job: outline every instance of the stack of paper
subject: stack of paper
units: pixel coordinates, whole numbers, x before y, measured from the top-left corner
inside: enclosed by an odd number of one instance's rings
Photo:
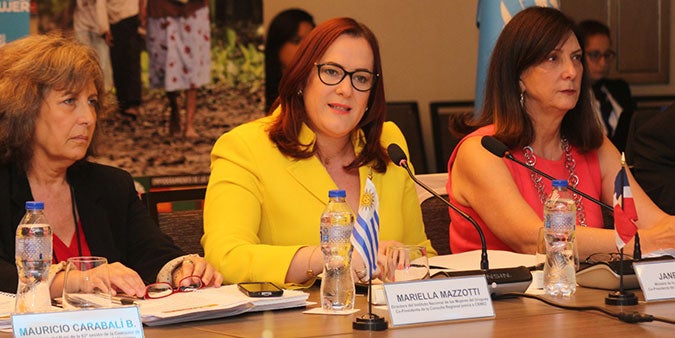
[[[0,292],[0,330],[11,328],[11,313],[13,312],[15,303],[15,295],[8,293]]]
[[[257,298],[249,297],[240,292],[235,284],[216,288],[207,288],[191,292],[176,293],[165,298],[137,301],[140,305],[141,322],[149,326],[165,325],[180,322],[218,318],[232,316],[247,312],[263,311],[299,307],[305,306],[309,294],[302,291],[292,290],[285,290],[282,297],[267,297]]]

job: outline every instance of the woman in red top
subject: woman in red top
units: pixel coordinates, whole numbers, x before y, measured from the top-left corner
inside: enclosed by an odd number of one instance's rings
[[[580,190],[608,204],[613,204],[614,180],[621,167],[620,154],[608,138],[604,136],[590,105],[588,82],[584,73],[583,53],[574,30],[574,23],[555,8],[530,7],[520,12],[505,26],[495,46],[489,69],[482,117],[475,123],[459,123],[454,128],[466,136],[455,150],[448,164],[449,176],[447,190],[452,201],[473,216],[486,233],[488,248],[535,253],[538,230],[542,225],[543,200],[551,190],[550,182],[485,150],[481,144],[481,135],[493,135],[507,146],[514,156],[555,177],[567,179]],[[675,247],[675,217],[667,215],[654,204],[629,174],[630,182],[639,219],[636,223],[644,252]],[[577,240],[580,258],[598,252],[616,251],[614,230],[603,229],[600,207],[577,197]],[[481,248],[473,226],[451,210],[450,240],[453,253]],[[626,249],[631,252],[633,246],[630,242]]]
[[[73,256],[92,255],[108,258],[111,283],[115,290],[141,297],[145,296],[145,284],[157,281],[176,282],[186,276],[199,275],[206,285],[220,286],[223,278],[203,258],[183,252],[155,224],[137,196],[131,176],[123,170],[87,161],[86,157],[94,153],[97,136],[96,129],[97,114],[108,112],[112,108],[105,94],[102,71],[95,53],[91,48],[68,39],[49,35],[34,35],[10,43],[0,48],[0,161],[0,279],[0,291],[15,292],[19,282],[14,257],[16,228],[24,212],[25,201],[44,201],[44,211],[54,234],[54,263],[62,262]],[[57,269],[50,270],[51,296],[61,295],[64,273],[57,268],[63,264],[53,264]]]

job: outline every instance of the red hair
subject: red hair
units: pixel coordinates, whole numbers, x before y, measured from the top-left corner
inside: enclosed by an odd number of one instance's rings
[[[301,144],[299,140],[299,134],[302,124],[309,122],[302,95],[297,95],[305,86],[310,74],[317,71],[315,65],[339,36],[346,35],[365,38],[373,52],[373,73],[380,74],[369,94],[368,109],[356,127],[361,128],[365,134],[366,144],[364,148],[345,169],[354,169],[374,161],[373,169],[379,172],[385,172],[388,158],[384,149],[379,142],[385,117],[385,98],[383,85],[379,82],[383,80],[381,62],[378,42],[371,30],[364,25],[350,18],[335,18],[324,22],[311,31],[309,35],[302,41],[297,52],[282,77],[279,88],[279,97],[272,106],[273,110],[281,105],[281,113],[271,126],[269,132],[269,136],[283,154],[298,159],[310,158],[317,151],[312,144]]]

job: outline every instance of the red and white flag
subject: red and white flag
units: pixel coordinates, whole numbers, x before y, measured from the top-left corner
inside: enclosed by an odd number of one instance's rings
[[[616,244],[618,249],[620,250],[637,234],[637,228],[634,223],[638,218],[634,202],[625,167],[623,165],[616,177],[615,182],[613,202],[614,210],[614,223],[616,234]]]

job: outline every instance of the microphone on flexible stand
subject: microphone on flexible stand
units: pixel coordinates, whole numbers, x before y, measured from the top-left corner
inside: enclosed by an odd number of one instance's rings
[[[549,180],[556,180],[555,178],[515,158],[503,143],[494,137],[490,136],[483,136],[481,140],[482,146],[493,154],[501,158],[505,157],[508,159]],[[580,191],[572,186],[568,186],[568,190],[569,190],[583,197],[608,210],[613,212],[613,207],[597,199],[592,197],[585,193]]]
[[[636,232],[634,244],[634,260],[629,261],[624,261],[623,256],[623,250],[621,250],[619,269],[620,286],[618,290],[612,292],[606,297],[605,302],[608,305],[633,305],[637,304],[637,299],[633,293],[625,292],[623,283],[624,271],[624,262],[630,266],[633,261],[641,259],[641,251],[639,237]],[[511,153],[506,145],[492,136],[483,136],[481,140],[481,145],[487,150],[493,154],[501,158],[506,158],[516,163],[537,174],[550,180],[556,180],[553,177],[515,158]],[[606,209],[613,213],[614,208],[582,192],[571,186],[567,186],[569,190]]]
[[[488,283],[488,287],[492,287],[492,295],[499,295],[510,292],[524,292],[530,284],[532,280],[532,276],[529,270],[523,266],[511,268],[490,269],[489,266],[486,241],[483,231],[473,218],[441,196],[425,184],[417,179],[408,165],[407,158],[405,154],[398,144],[392,143],[387,148],[389,156],[393,163],[405,169],[412,180],[436,198],[441,201],[471,223],[476,230],[480,238],[481,244],[481,254],[480,271],[470,271],[442,272],[445,276],[450,277],[465,276],[479,274],[485,274]]]

